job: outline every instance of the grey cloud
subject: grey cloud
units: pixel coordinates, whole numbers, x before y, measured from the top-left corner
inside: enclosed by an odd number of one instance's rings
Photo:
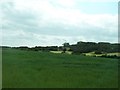
[[[43,15],[39,16],[39,19],[37,18],[38,16],[30,10],[24,10],[22,11],[16,10],[13,2],[7,2],[9,3],[5,3],[2,5],[3,21],[4,22],[2,26],[2,27],[4,35],[3,36],[3,44],[6,45],[16,46],[23,45],[27,45],[31,46],[40,45],[60,45],[66,41],[70,42],[71,43],[75,43],[78,41],[84,40],[87,41],[105,41],[116,42],[117,40],[117,35],[118,33],[116,29],[117,29],[117,27],[115,23],[114,26],[112,22],[108,23],[106,23],[105,28],[99,27],[85,23],[80,24],[77,26],[66,24],[63,23],[58,21],[54,22],[53,21],[45,22],[46,25],[44,27],[42,23],[44,20],[42,19]],[[109,29],[112,29],[112,32],[109,31]],[[40,23],[37,22],[40,20]]]
[[[36,27],[37,27],[36,21],[35,23],[36,18],[33,13],[32,13],[29,11],[19,11],[15,9],[14,4],[15,3],[9,2],[8,3],[4,3],[2,6],[3,20],[4,24],[3,22],[2,28],[5,29],[19,29],[17,28],[22,29],[28,29],[26,28],[31,29],[32,29]]]

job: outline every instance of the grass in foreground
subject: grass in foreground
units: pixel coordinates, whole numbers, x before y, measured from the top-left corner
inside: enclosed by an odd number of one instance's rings
[[[118,66],[117,59],[104,58],[94,57],[89,57],[77,55],[59,54],[55,54],[47,52],[24,51],[20,50],[10,49],[3,49],[3,88],[114,88],[118,87]]]

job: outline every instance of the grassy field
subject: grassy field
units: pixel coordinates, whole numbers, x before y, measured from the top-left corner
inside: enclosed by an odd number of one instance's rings
[[[2,87],[2,49],[0,47],[0,90]]]
[[[118,87],[118,60],[116,59],[104,58],[94,57],[90,57],[78,55],[61,54],[57,54],[46,52],[26,51],[19,50],[15,49],[3,49],[3,74],[3,88],[114,88]]]

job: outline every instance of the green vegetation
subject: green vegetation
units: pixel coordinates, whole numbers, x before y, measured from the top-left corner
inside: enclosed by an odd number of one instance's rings
[[[89,57],[81,55],[72,55],[64,53],[62,54],[56,54],[48,52],[40,52],[23,50],[7,48],[4,48],[2,52],[3,56],[3,88],[114,88],[118,87],[118,61],[117,59],[107,58],[93,57]]]
[[[0,47],[0,90],[2,87],[2,49]]]
[[[63,52],[64,51],[49,51],[52,53],[57,53],[55,54],[59,53],[59,54]],[[71,53],[73,52],[69,51],[64,52],[67,54],[73,54]]]
[[[81,54],[85,56],[101,57],[108,58],[113,58],[120,59],[120,51],[119,46],[120,48],[120,43],[116,43],[102,42],[97,42],[99,43],[93,42],[84,42],[80,41],[78,42],[76,43],[78,44],[74,44],[70,45],[69,43],[65,43],[61,44],[64,46],[39,46],[31,47],[31,48],[27,46],[14,47],[2,46],[2,48],[13,48],[22,50],[33,51],[45,52],[60,53],[74,54],[79,55]]]
[[[110,56],[117,55],[115,56],[120,57],[120,53],[105,53],[99,54],[95,54],[95,52],[90,52],[88,53],[82,53],[85,54],[87,56],[100,56],[105,55],[109,56],[110,54]]]
[[[120,43],[116,43],[112,44],[108,42],[97,42],[99,43],[91,42],[85,42],[79,41],[81,42],[77,42],[77,44],[71,45],[67,47],[70,47],[71,51],[73,51],[74,54],[84,53],[95,52],[97,54],[111,53],[115,53],[120,52],[119,46],[120,48]]]

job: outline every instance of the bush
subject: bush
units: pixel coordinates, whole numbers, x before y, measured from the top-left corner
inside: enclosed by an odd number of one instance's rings
[[[79,55],[83,53],[79,52],[72,52],[72,54],[74,54]]]
[[[118,58],[116,59],[120,58],[116,55],[103,55],[100,57],[112,58]]]
[[[102,52],[100,51],[95,51],[95,54],[102,54]]]

